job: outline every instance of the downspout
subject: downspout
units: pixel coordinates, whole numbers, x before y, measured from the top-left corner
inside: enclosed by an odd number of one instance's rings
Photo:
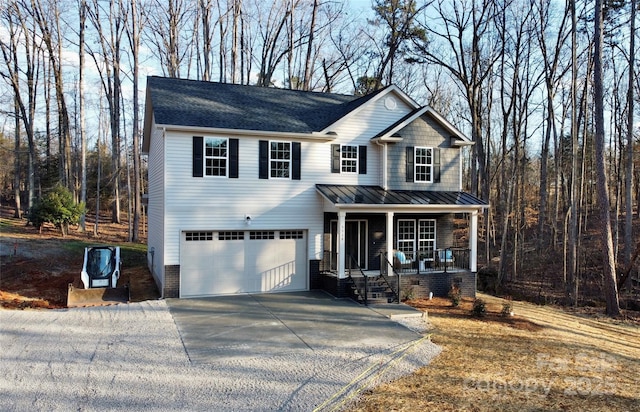
[[[387,160],[388,154],[388,147],[387,143],[380,143],[382,142],[376,140],[376,143],[378,146],[382,146],[383,150],[382,159],[382,180],[381,185],[384,190],[388,190],[388,170],[387,166],[388,158]]]

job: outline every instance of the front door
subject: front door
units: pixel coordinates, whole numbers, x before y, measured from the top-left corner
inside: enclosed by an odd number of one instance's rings
[[[367,252],[367,220],[345,220],[345,249],[347,261],[345,263],[345,268],[354,267],[356,263],[361,269],[366,270],[368,265]],[[331,238],[333,255],[337,255],[338,250],[337,238],[338,239],[337,221],[331,221]],[[337,269],[337,264],[332,262],[332,269]]]

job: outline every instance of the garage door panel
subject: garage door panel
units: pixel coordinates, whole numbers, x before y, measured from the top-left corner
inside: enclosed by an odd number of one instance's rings
[[[307,290],[307,252],[306,237],[302,234],[300,239],[281,239],[272,232],[267,232],[271,237],[266,239],[249,237],[249,232],[245,232],[243,240],[220,240],[214,235],[211,241],[185,242],[185,234],[181,243],[181,297],[231,294],[302,290]]]

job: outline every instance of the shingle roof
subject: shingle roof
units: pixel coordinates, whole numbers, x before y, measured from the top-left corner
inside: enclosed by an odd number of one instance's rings
[[[378,186],[334,185],[317,184],[316,188],[323,196],[335,205],[383,205],[394,206],[392,205],[441,206],[482,207],[488,206],[487,203],[468,193],[464,192],[442,191],[389,190],[385,190]]]
[[[308,133],[320,131],[372,98],[376,93],[362,97],[327,93],[309,92],[291,90],[160,77],[151,76],[147,80],[147,88],[156,123],[163,125],[188,126],[281,132]]]

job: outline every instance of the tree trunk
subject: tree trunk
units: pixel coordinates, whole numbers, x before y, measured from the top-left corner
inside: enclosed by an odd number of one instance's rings
[[[139,70],[139,57],[140,35],[141,30],[138,26],[138,17],[136,5],[137,0],[131,0],[132,16],[132,23],[131,38],[133,65],[133,156],[134,180],[133,213],[133,217],[132,242],[139,242],[139,232],[141,213],[141,193],[142,189],[141,180],[140,149],[139,122],[138,80]]]
[[[574,291],[577,281],[577,275],[578,269],[577,265],[578,207],[578,193],[577,183],[579,171],[578,170],[578,125],[577,118],[578,114],[577,99],[577,42],[576,38],[577,30],[577,18],[575,6],[575,2],[571,1],[572,27],[571,53],[572,65],[571,96],[571,130],[572,152],[570,199],[570,217],[568,235],[568,268],[565,286],[565,292],[568,303],[577,304],[577,298]]]
[[[624,262],[627,267],[631,264],[631,256],[634,250],[632,221],[633,215],[633,205],[632,180],[634,172],[633,156],[634,148],[634,138],[633,134],[634,124],[634,107],[635,43],[636,0],[630,0],[631,12],[629,58],[629,68],[627,98],[627,126],[625,179],[625,233],[624,240],[625,244],[624,253]]]
[[[80,26],[79,35],[79,107],[80,127],[81,155],[81,177],[80,202],[86,205],[87,187],[87,175],[86,152],[85,117],[84,82],[84,59],[85,43],[86,9],[86,1],[82,0],[80,6],[80,11],[79,22]],[[81,232],[86,232],[86,212],[83,212],[80,217],[79,224],[79,228]]]
[[[611,229],[609,197],[605,169],[605,140],[603,76],[602,60],[603,32],[602,0],[596,0],[595,7],[595,29],[594,34],[595,40],[594,63],[595,136],[597,200],[602,238],[604,283],[607,316],[618,316],[620,312],[616,279],[616,271]]]
[[[309,37],[306,54],[305,60],[304,77],[304,83],[303,90],[311,90],[311,77],[313,44],[315,32],[316,20],[319,3],[319,0],[314,0],[313,3],[312,17],[311,19]]]
[[[15,148],[14,167],[14,182],[13,180],[15,202],[14,217],[20,219],[22,218],[21,200],[20,184],[21,186],[20,177],[21,173],[20,150],[20,108],[16,97],[14,97],[15,129],[15,143],[14,150]]]

